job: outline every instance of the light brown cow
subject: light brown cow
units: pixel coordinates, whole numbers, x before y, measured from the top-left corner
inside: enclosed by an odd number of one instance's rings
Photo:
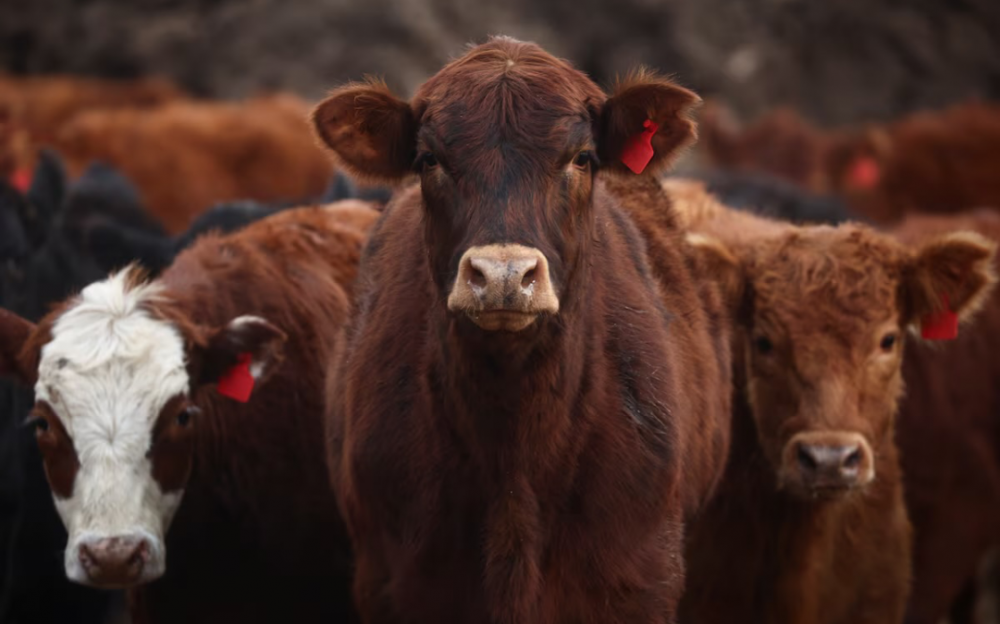
[[[4,177],[29,171],[33,168],[38,147],[52,142],[59,130],[76,115],[87,110],[155,107],[170,101],[185,99],[187,95],[171,83],[161,78],[148,78],[126,81],[59,75],[37,76],[17,76],[0,74],[0,176]]]
[[[351,613],[346,538],[327,479],[322,438],[324,368],[346,313],[362,244],[377,212],[354,205],[284,211],[229,236],[205,235],[156,280],[147,281],[133,268],[88,286],[36,325],[0,310],[0,370],[34,386],[37,401],[32,417],[56,507],[70,535],[64,558],[68,578],[90,586],[128,588],[135,622],[345,622]],[[245,405],[231,398],[253,391]]]
[[[301,201],[317,197],[325,190],[334,169],[328,158],[316,144],[306,120],[308,109],[303,101],[291,95],[273,95],[236,103],[179,102],[148,110],[102,110],[79,114],[55,138],[55,146],[65,156],[70,173],[77,174],[95,159],[114,165],[139,187],[148,208],[172,234],[185,230],[195,216],[218,202],[248,198],[264,202]]]
[[[910,247],[860,225],[796,227],[724,209],[689,183],[668,182],[692,241],[700,251],[704,270],[724,286],[735,320],[733,440],[727,473],[712,505],[694,526],[688,545],[689,578],[681,613],[685,621],[709,623],[743,621],[801,624],[852,622],[883,624],[902,621],[909,586],[911,530],[904,505],[899,460],[894,438],[894,420],[903,387],[901,370],[906,331],[930,324],[928,317],[941,312],[943,299],[961,320],[968,320],[985,301],[995,281],[992,265],[995,244],[974,233],[954,233]]]

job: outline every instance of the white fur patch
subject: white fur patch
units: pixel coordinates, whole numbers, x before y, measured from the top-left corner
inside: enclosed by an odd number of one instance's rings
[[[74,445],[80,464],[70,499],[56,499],[56,506],[69,534],[66,561],[67,574],[74,580],[82,581],[78,555],[81,540],[126,535],[145,535],[150,541],[151,558],[143,575],[145,581],[162,574],[164,563],[163,536],[181,500],[181,492],[163,493],[153,478],[151,461],[147,458],[153,426],[160,411],[171,397],[188,391],[189,383],[182,335],[173,325],[151,316],[141,305],[156,298],[163,289],[156,282],[129,288],[129,270],[84,288],[78,299],[54,322],[51,341],[42,348],[35,398],[46,401],[62,421]]]

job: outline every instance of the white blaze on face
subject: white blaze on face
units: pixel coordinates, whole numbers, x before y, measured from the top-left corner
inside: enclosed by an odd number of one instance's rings
[[[162,575],[165,565],[164,535],[180,501],[182,491],[164,493],[154,479],[148,454],[154,423],[168,399],[189,390],[183,339],[177,328],[150,315],[142,306],[160,291],[158,284],[130,285],[126,270],[106,280],[86,287],[76,302],[53,324],[51,341],[42,348],[35,399],[47,402],[64,425],[76,451],[80,464],[69,499],[55,498],[57,508],[69,534],[65,560],[67,576],[76,582],[89,582],[80,559],[80,547],[107,538],[145,539],[150,547],[140,581],[148,581]]]

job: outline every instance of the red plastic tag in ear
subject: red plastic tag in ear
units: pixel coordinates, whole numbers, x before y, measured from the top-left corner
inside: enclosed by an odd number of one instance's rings
[[[222,395],[244,403],[248,402],[253,389],[255,380],[251,374],[249,368],[252,358],[251,353],[240,353],[237,359],[237,363],[224,373],[220,378],[217,384],[217,390]]]
[[[27,192],[31,183],[31,171],[22,168],[14,171],[10,178],[10,183],[19,191],[23,194]]]
[[[924,339],[931,340],[951,340],[957,338],[958,332],[958,318],[956,314],[950,310],[948,299],[945,294],[942,298],[944,310],[935,314],[929,314],[923,317],[921,321],[921,334]]]
[[[855,159],[850,168],[848,174],[848,180],[851,186],[858,189],[870,189],[875,187],[879,183],[881,174],[879,164],[873,157],[867,156],[862,156]]]
[[[642,173],[654,155],[651,139],[658,129],[658,125],[648,118],[643,124],[644,130],[632,136],[626,142],[621,157],[623,163],[636,174]]]

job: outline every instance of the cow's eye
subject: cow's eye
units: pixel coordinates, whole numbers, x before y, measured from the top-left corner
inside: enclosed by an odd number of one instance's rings
[[[892,351],[896,344],[897,340],[897,335],[895,332],[891,332],[882,337],[880,344],[881,351],[888,352]]]
[[[439,163],[436,157],[430,152],[425,152],[418,158],[418,168],[425,170],[429,170],[437,167]]]
[[[755,339],[754,344],[757,352],[763,355],[767,355],[773,351],[773,345],[771,341],[767,337],[763,336],[759,336]]]
[[[578,153],[573,162],[574,166],[580,169],[584,169],[594,163],[594,155],[592,151],[588,150],[585,150]]]
[[[45,433],[49,431],[50,427],[49,423],[46,419],[41,417],[37,417],[32,419],[30,424],[34,427],[37,436]]]
[[[176,421],[179,426],[186,427],[191,421],[200,411],[196,406],[189,406],[178,413]]]

